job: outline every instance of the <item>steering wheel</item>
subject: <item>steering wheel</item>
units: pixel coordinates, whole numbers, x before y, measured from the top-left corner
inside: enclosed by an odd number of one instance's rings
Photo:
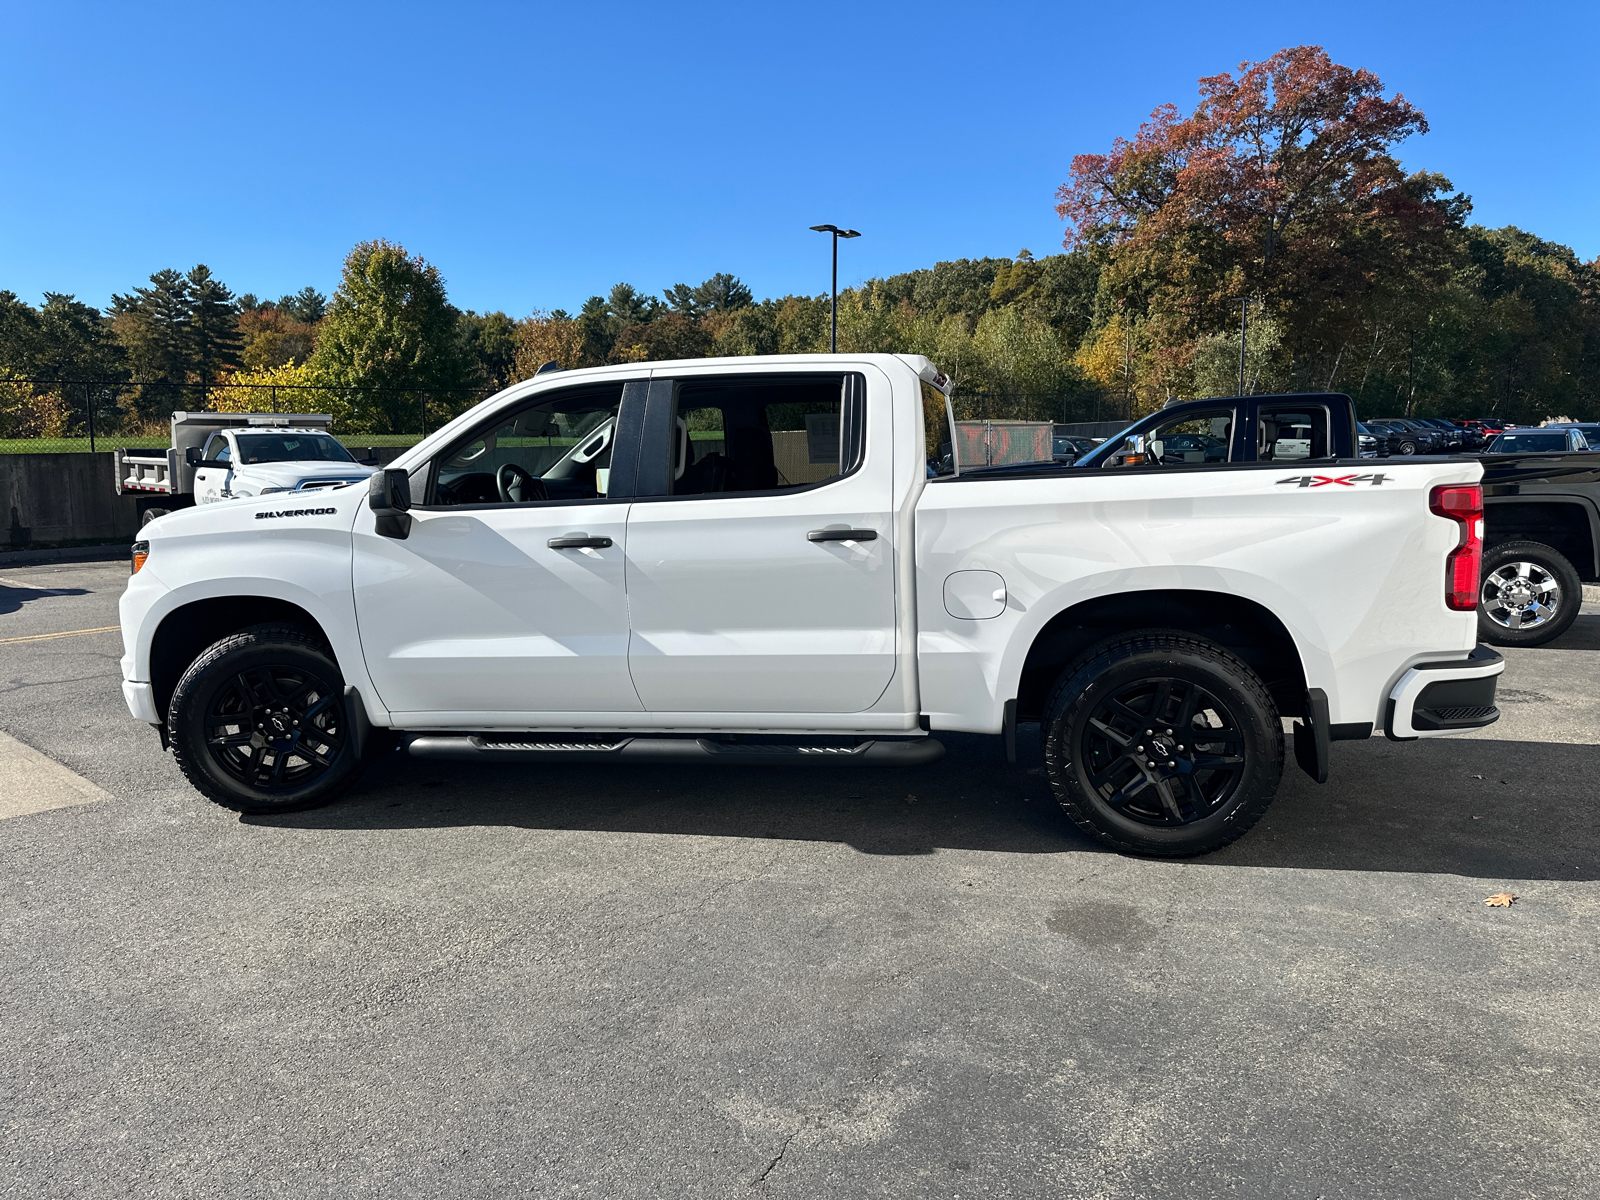
[[[503,503],[519,503],[548,499],[548,492],[543,482],[517,464],[508,462],[499,467],[494,478],[500,498]]]

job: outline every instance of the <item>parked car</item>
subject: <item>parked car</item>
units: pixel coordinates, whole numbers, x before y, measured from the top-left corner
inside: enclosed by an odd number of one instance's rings
[[[544,374],[494,395],[407,450],[364,489],[334,489],[307,500],[271,496],[177,511],[147,526],[122,603],[124,694],[132,715],[155,726],[191,784],[220,804],[248,812],[288,812],[333,800],[385,744],[430,761],[917,765],[938,759],[942,730],[998,734],[1014,759],[1016,723],[1037,719],[1054,794],[1081,827],[1119,850],[1171,857],[1206,852],[1241,836],[1271,803],[1284,762],[1281,716],[1296,717],[1295,758],[1318,781],[1328,778],[1329,741],[1385,734],[1403,742],[1492,723],[1500,655],[1476,644],[1480,460],[1419,460],[1365,472],[1354,455],[1354,413],[1347,396],[1272,396],[1175,404],[1073,465],[1048,460],[974,469],[962,463],[956,430],[924,428],[952,383],[921,356],[866,354],[753,357],[629,364]],[[1224,456],[1174,459],[1148,448],[1195,433],[1222,443]],[[947,440],[956,449],[950,474],[926,478],[926,448]]]
[[[1357,423],[1358,456],[1364,458],[1389,457],[1388,432],[1378,433],[1370,429],[1364,424]]]
[[[1555,454],[1588,452],[1591,448],[1583,433],[1576,428],[1566,427],[1544,427],[1512,430],[1497,435],[1482,453],[1489,454]]]
[[[1432,454],[1441,452],[1440,440],[1437,431],[1415,428],[1403,424],[1396,419],[1369,420],[1366,424],[1376,433],[1381,431],[1387,436],[1389,454],[1407,457],[1420,454]]]
[[[1575,430],[1582,434],[1591,452],[1600,448],[1600,423],[1584,422],[1564,422],[1551,424],[1539,427],[1546,430],[1557,429],[1568,429]]]
[[[1078,435],[1072,435],[1055,432],[1052,441],[1052,451],[1054,459],[1061,462],[1074,462],[1079,458],[1093,450],[1098,443],[1096,439]]]
[[[1480,637],[1500,645],[1535,646],[1548,643],[1567,631],[1577,617],[1583,601],[1583,584],[1600,581],[1600,456],[1579,449],[1580,430],[1543,428],[1511,428],[1496,438],[1483,458],[1485,499],[1485,552],[1480,589]]]
[[[1417,448],[1410,453],[1437,454],[1449,452],[1451,438],[1445,432],[1413,418],[1385,418],[1384,423],[1400,432],[1402,442],[1408,440],[1406,434],[1412,435]],[[1407,452],[1401,449],[1402,455]]]
[[[1452,422],[1441,418],[1416,418],[1417,423],[1425,427],[1434,429],[1440,432],[1444,440],[1444,446],[1447,452],[1457,452],[1466,448],[1466,433]]]

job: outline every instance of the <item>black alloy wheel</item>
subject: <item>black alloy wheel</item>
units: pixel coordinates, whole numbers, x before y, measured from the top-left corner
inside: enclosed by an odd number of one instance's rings
[[[1218,848],[1241,836],[1257,821],[1275,795],[1282,771],[1283,739],[1277,711],[1264,686],[1246,664],[1224,649],[1183,633],[1152,630],[1126,635],[1091,649],[1065,672],[1045,711],[1043,727],[1048,772],[1060,803],[1078,825],[1118,850],[1164,857],[1189,856]]]
[[[174,691],[167,718],[175,757],[192,785],[219,804],[247,813],[291,812],[327,803],[354,783],[362,768],[345,703],[342,677],[327,645],[294,626],[262,625],[227,636],[206,649],[187,670]]]

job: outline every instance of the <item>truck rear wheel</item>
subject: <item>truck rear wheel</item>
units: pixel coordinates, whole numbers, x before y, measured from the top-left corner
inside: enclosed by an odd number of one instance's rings
[[[1535,646],[1545,644],[1566,632],[1577,617],[1583,601],[1582,583],[1574,567],[1564,556],[1550,546],[1530,541],[1510,541],[1493,546],[1484,554],[1481,571],[1480,601],[1478,608],[1480,637],[1494,644],[1513,646]]]
[[[1042,724],[1047,770],[1058,801],[1076,824],[1118,851],[1161,857],[1184,857],[1215,850],[1237,839],[1255,824],[1275,796],[1282,774],[1284,747],[1280,716],[1263,683],[1243,661],[1220,647],[1177,631],[1148,630],[1122,635],[1093,647],[1065,670],[1046,707]]]
[[[206,649],[184,673],[173,693],[168,712],[169,734],[176,761],[190,783],[212,801],[240,812],[256,814],[298,811],[328,803],[349,788],[360,775],[363,766],[344,701],[342,676],[328,646],[295,625],[258,625],[225,637]]]

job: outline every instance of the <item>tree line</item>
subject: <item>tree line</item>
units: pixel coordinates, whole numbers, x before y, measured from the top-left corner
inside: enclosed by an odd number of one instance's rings
[[[1515,227],[1492,229],[1469,223],[1472,202],[1440,174],[1401,168],[1399,143],[1428,129],[1423,113],[1368,72],[1335,64],[1320,47],[1297,47],[1200,81],[1200,102],[1187,115],[1169,103],[1106,152],[1078,154],[1056,198],[1066,231],[1062,254],[954,260],[845,289],[839,300],[839,349],[924,353],[957,379],[958,395],[998,416],[1133,417],[1175,399],[1237,392],[1243,319],[1245,391],[1348,391],[1365,415],[1491,415],[1524,422],[1555,414],[1600,418],[1600,264]],[[441,418],[553,361],[564,367],[710,356],[805,353],[827,349],[829,300],[825,294],[759,299],[727,272],[652,295],[620,282],[575,312],[539,310],[520,318],[455,308],[435,265],[383,239],[354,247],[331,299],[309,287],[272,301],[234,294],[204,266],[160,271],[103,310],[54,292],[38,308],[0,290],[0,436],[58,436],[81,432],[91,403],[103,430],[153,431],[202,389],[212,407],[262,408],[260,387],[280,387],[279,408],[330,410],[350,432],[415,432],[417,394]],[[123,380],[109,393],[6,380]]]

